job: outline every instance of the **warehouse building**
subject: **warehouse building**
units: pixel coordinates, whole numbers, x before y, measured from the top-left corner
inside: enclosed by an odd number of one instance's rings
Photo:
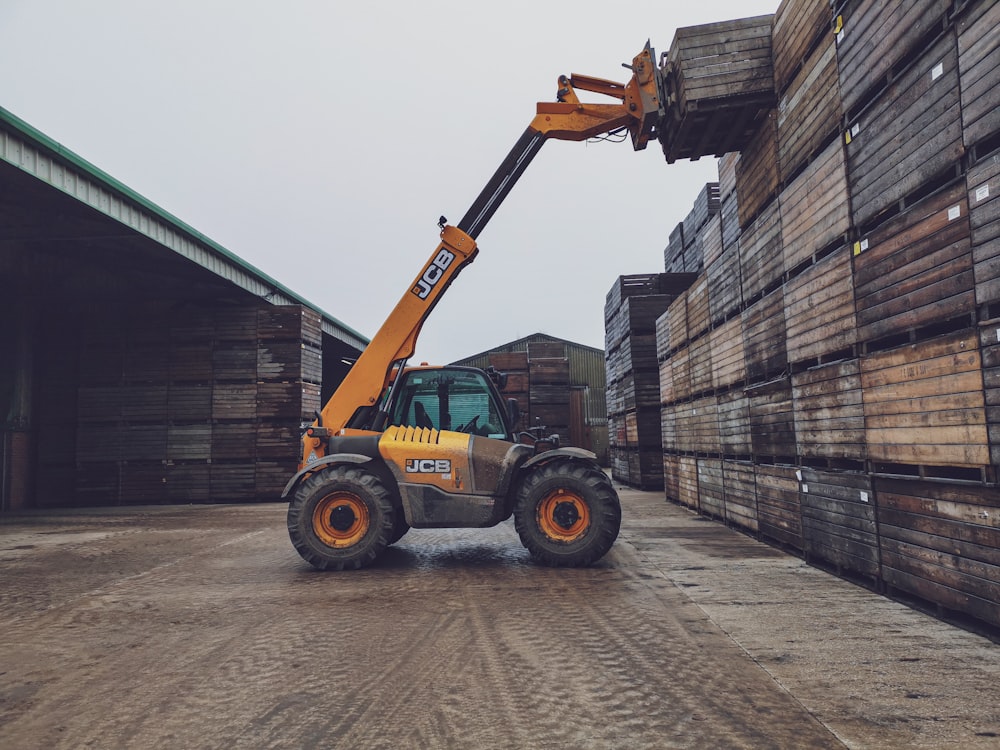
[[[239,501],[276,498],[298,462],[298,429],[337,385],[368,340],[8,112],[0,109],[0,448],[0,510],[124,503]]]
[[[536,333],[462,359],[451,364],[487,369],[491,367],[507,374],[507,384],[503,394],[518,401],[521,417],[519,428],[524,429],[536,428],[547,434],[559,434],[561,444],[592,450],[604,466],[608,460],[608,438],[606,394],[605,354],[603,350],[540,333]]]

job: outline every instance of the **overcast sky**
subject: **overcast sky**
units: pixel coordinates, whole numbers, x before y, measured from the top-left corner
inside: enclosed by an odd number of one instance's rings
[[[371,337],[438,244],[438,216],[457,223],[534,115],[536,101],[554,101],[558,75],[579,73],[625,82],[630,74],[623,68],[649,39],[657,54],[668,49],[676,28],[775,12],[779,0],[700,0],[696,2],[550,2],[546,0],[382,2],[215,0],[0,0],[0,105],[359,332]],[[660,272],[670,230],[686,216],[703,183],[718,179],[715,158],[667,165],[657,144],[635,153],[629,143],[552,142],[547,143],[479,239],[480,253],[431,314],[418,344],[417,359],[445,363],[538,332],[602,348],[604,296],[619,275]]]

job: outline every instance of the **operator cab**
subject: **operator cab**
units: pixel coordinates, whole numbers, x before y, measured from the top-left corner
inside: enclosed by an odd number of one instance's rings
[[[494,382],[480,369],[462,367],[408,368],[398,377],[402,378],[389,390],[389,402],[382,407],[388,413],[390,426],[408,426],[445,431],[463,432],[485,437],[513,442],[512,429],[500,395]]]

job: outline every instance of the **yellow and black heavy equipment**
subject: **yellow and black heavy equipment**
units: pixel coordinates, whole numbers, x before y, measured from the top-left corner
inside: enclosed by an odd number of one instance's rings
[[[517,402],[500,397],[504,374],[460,367],[407,367],[424,321],[458,273],[477,256],[476,238],[547,139],[578,141],[628,130],[635,150],[644,149],[664,112],[660,96],[660,76],[649,43],[629,66],[633,75],[627,84],[577,75],[559,77],[557,101],[539,104],[533,120],[457,227],[440,220],[440,243],[311,426],[304,432],[302,463],[283,493],[290,498],[287,521],[291,542],[303,558],[318,569],[356,569],[371,563],[411,528],[490,527],[513,517],[518,537],[536,561],[550,566],[584,566],[604,557],[618,536],[621,518],[620,499],[591,452],[559,445],[558,437],[515,433]],[[576,90],[608,95],[618,102],[605,104],[581,103]]]

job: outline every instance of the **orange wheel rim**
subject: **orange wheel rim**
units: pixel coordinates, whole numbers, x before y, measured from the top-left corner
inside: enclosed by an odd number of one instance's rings
[[[538,505],[537,518],[539,527],[546,536],[554,541],[572,542],[584,535],[590,525],[590,512],[588,506],[581,497],[571,491],[561,488],[547,494]]]
[[[370,516],[367,505],[356,494],[345,492],[337,492],[324,497],[316,506],[312,516],[313,528],[318,538],[327,546],[341,548],[357,544],[368,532],[370,525]]]

